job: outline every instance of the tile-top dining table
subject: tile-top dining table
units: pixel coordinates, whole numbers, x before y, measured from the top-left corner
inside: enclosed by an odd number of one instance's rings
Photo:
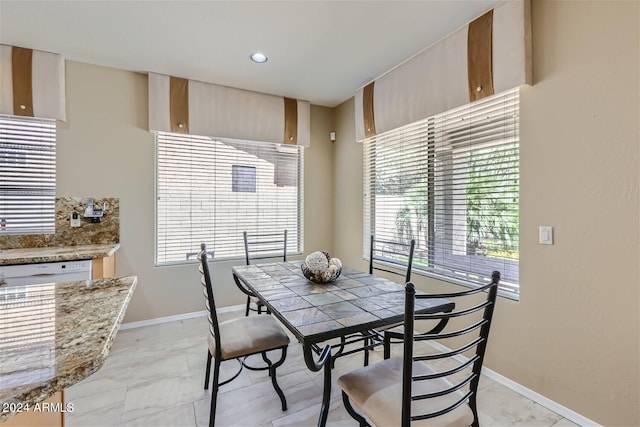
[[[404,308],[405,294],[404,285],[379,276],[344,267],[340,276],[333,282],[322,284],[313,283],[304,277],[301,270],[302,261],[293,261],[239,266],[232,267],[234,279],[241,290],[248,290],[260,299],[285,327],[289,329],[302,345],[305,362],[310,371],[318,371],[324,368],[324,385],[322,406],[318,422],[319,427],[326,425],[329,408],[331,389],[331,370],[333,359],[343,354],[345,338],[356,334],[366,335],[372,330],[402,322],[404,318]],[[444,299],[418,299],[416,303],[416,311],[423,313],[449,312],[453,310],[454,303]],[[320,346],[324,342],[340,338],[341,344]],[[335,354],[331,354],[333,348],[340,348]],[[359,350],[365,350],[364,344]]]

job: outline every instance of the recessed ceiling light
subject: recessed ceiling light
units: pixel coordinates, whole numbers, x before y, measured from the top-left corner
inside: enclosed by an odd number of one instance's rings
[[[268,59],[267,56],[259,52],[256,52],[250,56],[251,60],[257,63],[262,63],[267,62]]]

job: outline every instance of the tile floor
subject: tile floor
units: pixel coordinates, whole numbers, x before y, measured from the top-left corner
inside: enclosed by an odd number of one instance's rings
[[[206,354],[207,318],[197,318],[118,332],[110,355],[101,369],[90,377],[65,391],[65,400],[74,404],[74,412],[66,414],[65,426],[207,426],[209,415],[210,392],[203,389]],[[287,398],[288,410],[282,413],[278,398],[265,371],[252,371],[245,369],[240,376],[220,389],[218,399],[217,426],[313,426],[317,423],[322,391],[322,374],[309,371],[304,364],[300,345],[292,338],[284,365],[278,369],[278,380]],[[481,380],[478,401],[481,426],[575,426],[571,422],[484,376]],[[344,411],[338,387],[334,383],[328,423],[331,427],[354,426],[358,424]],[[362,354],[357,354],[338,359],[332,378],[362,365]],[[238,362],[228,361],[221,365],[221,378],[234,374]],[[382,349],[376,349],[371,356],[372,363],[382,358]],[[241,311],[221,314],[222,319],[243,315]],[[258,356],[256,366],[262,359]]]

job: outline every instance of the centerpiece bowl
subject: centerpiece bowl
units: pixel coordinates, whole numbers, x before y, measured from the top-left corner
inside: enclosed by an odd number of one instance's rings
[[[328,252],[322,251],[316,251],[307,256],[301,267],[303,274],[307,279],[315,283],[321,284],[335,281],[341,273],[342,269],[342,262],[337,258],[331,258]]]

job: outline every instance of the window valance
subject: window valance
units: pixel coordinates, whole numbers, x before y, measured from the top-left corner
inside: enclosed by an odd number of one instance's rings
[[[472,102],[494,94],[526,84],[532,84],[531,59],[530,0],[508,0],[423,51],[359,90],[355,96],[356,137],[358,141]]]
[[[54,119],[64,121],[66,117],[65,96],[65,68],[64,59],[61,55],[47,52],[6,45],[0,45],[0,114]]]
[[[310,142],[310,106],[309,102],[222,86],[153,73],[149,73],[149,130],[208,136],[309,146]]]

